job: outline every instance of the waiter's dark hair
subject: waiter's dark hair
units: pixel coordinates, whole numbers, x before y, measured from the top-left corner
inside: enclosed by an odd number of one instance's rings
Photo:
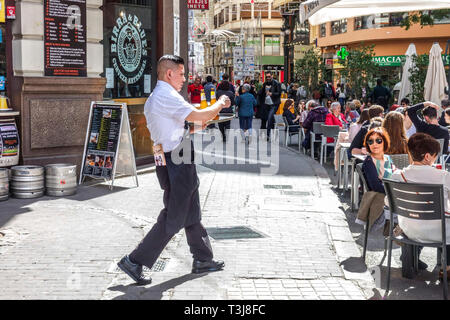
[[[165,55],[160,58],[158,62],[157,67],[158,78],[162,78],[166,71],[170,69],[174,69],[180,65],[184,65],[184,61],[181,57],[174,55]]]

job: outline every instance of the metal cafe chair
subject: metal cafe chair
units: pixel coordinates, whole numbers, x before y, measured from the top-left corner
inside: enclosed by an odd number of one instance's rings
[[[356,164],[355,168],[359,175],[363,183],[363,192],[365,192],[369,191],[369,190],[365,176],[362,169],[362,163],[358,163],[360,164]],[[367,217],[367,221],[366,221],[364,237],[363,252],[363,258],[365,262],[368,242],[369,226],[369,217]],[[385,239],[384,247],[384,251],[386,255],[387,245],[387,239]],[[384,256],[382,261],[384,261],[385,254]]]
[[[336,145],[338,136],[340,131],[340,127],[337,125],[328,125],[322,124],[322,129],[321,127],[322,132],[321,145],[320,160],[320,164],[323,164],[324,160],[326,163],[326,158],[327,148],[331,146],[333,146],[335,151],[336,149]],[[327,143],[327,138],[331,138],[335,139],[333,143]]]
[[[289,125],[288,121],[287,121],[286,117],[283,116],[283,118],[285,126],[285,145],[287,148],[288,144],[288,138],[291,145],[291,137],[294,135],[298,135],[300,140],[300,129],[301,129],[300,125]],[[290,132],[290,128],[298,128],[299,130],[294,132]]]
[[[313,122],[313,128],[311,132],[310,133],[311,154],[311,156],[314,160],[314,145],[316,142],[320,142],[320,140],[318,139],[316,139],[316,135],[318,135],[322,134],[322,126],[323,122]]]
[[[445,168],[445,164],[444,147],[444,139],[437,139],[440,144],[441,150],[440,148],[440,152],[437,158],[436,162],[438,162],[443,165],[444,169]]]
[[[441,260],[441,266],[444,270],[443,281],[443,296],[446,301],[448,297],[447,262],[446,239],[446,222],[444,200],[443,185],[423,184],[399,182],[388,179],[383,179],[383,182],[390,206],[390,218],[392,222],[394,213],[400,216],[422,221],[431,220],[441,220],[441,242],[426,243],[412,240],[405,235],[401,235],[396,237],[393,234],[393,223],[390,226],[388,241],[389,245],[388,252],[388,269],[386,295],[389,291],[390,285],[392,249],[392,243],[394,240],[407,245],[412,245],[414,249],[414,268],[417,273],[418,267],[418,257],[417,246],[440,248],[442,249]]]

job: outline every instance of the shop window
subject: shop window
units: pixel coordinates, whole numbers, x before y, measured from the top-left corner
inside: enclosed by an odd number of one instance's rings
[[[235,4],[233,4],[232,9],[232,21],[236,21],[237,19],[237,5]]]
[[[149,159],[153,151],[144,113],[144,105],[147,98],[151,93],[152,67],[152,24],[154,16],[150,0],[105,0],[104,5],[104,65],[105,69],[104,76],[107,81],[104,98],[127,103],[135,156],[138,161]]]
[[[450,24],[450,15],[449,13],[446,17],[438,18],[434,17],[433,13],[437,11],[431,10],[426,10],[422,13],[429,14],[433,17],[434,23],[435,24]]]
[[[345,33],[347,32],[347,19],[341,19],[343,20],[332,21],[331,24],[331,34],[333,35]]]
[[[355,22],[354,29],[357,30],[376,28],[400,26],[404,18],[408,13],[402,12],[397,13],[386,13],[357,17],[355,18]]]
[[[321,24],[320,27],[319,37],[325,37],[326,35],[326,24],[324,23],[325,24]]]
[[[0,24],[0,95],[6,95],[7,86],[6,81],[7,70],[6,57],[6,29],[4,24]]]
[[[271,56],[276,56],[280,55],[280,37],[275,35],[266,35],[265,37],[264,50],[264,55],[268,56],[273,55]]]

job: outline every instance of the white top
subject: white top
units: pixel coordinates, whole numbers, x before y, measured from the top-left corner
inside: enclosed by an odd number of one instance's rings
[[[416,183],[441,184],[444,186],[444,199],[445,211],[449,212],[450,175],[447,171],[437,169],[431,166],[425,166],[411,165],[402,170],[397,170],[392,174],[392,180],[404,182],[404,180],[401,175],[402,171],[407,182]],[[436,242],[441,241],[441,220],[429,220],[427,221],[411,219],[406,217],[398,216],[399,225],[406,235],[412,240],[424,242]],[[450,220],[446,220],[446,230],[447,244],[450,244]]]
[[[197,109],[187,102],[183,98],[169,83],[160,80],[159,79],[153,92],[146,101],[144,109],[144,113],[147,120],[147,126],[151,134],[151,138],[155,145],[162,144],[164,152],[171,152],[181,143],[185,129],[185,119],[191,112]]]
[[[417,131],[415,126],[414,125],[413,123],[410,128],[406,131],[406,135],[408,139],[414,134],[417,132],[415,131]]]
[[[348,133],[349,131],[349,142],[352,142],[355,137],[360,130],[362,126],[362,124],[354,123],[352,123],[349,128]]]

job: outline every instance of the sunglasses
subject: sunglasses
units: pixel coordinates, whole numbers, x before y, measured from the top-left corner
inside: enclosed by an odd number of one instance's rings
[[[368,145],[370,146],[374,144],[374,143],[381,144],[383,143],[383,139],[379,138],[378,138],[374,140],[373,139],[369,139],[368,141]]]

